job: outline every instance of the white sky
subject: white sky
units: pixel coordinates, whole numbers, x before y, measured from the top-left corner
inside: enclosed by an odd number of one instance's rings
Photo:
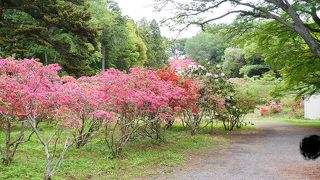
[[[156,19],[158,22],[164,18],[172,17],[173,16],[172,12],[168,11],[155,12],[153,6],[155,4],[154,0],[115,0],[119,5],[122,10],[123,15],[127,15],[134,19],[136,21],[138,21],[144,17],[145,17],[149,20]],[[184,37],[190,37],[194,35],[201,30],[197,27],[192,27],[182,33],[179,37],[183,38]],[[177,32],[171,32],[165,27],[161,27],[161,29],[162,35],[167,37],[174,38],[177,36]],[[226,7],[221,7],[214,12],[215,16],[218,16],[226,12],[230,9],[230,6],[224,6]],[[230,16],[231,17],[227,17],[222,20],[216,22],[231,22],[234,17]]]
[[[114,0],[117,1],[124,15],[128,15],[136,21],[138,21],[145,17],[149,20],[156,19],[158,22],[165,18],[172,17],[173,17],[173,13],[169,11],[167,11],[155,12],[153,6],[156,2],[153,0]],[[227,10],[235,9],[230,6],[232,5],[225,4],[216,9],[215,8],[213,12],[206,14],[207,17],[217,17],[229,11]],[[187,37],[191,37],[196,34],[200,31],[200,28],[196,27],[192,27],[180,34],[179,38]],[[161,31],[162,35],[171,38],[176,38],[177,36],[177,32],[171,32],[168,28],[164,27],[161,27]],[[226,17],[215,22],[216,23],[230,23],[235,19],[236,15],[230,15]],[[250,0],[250,2],[257,2],[260,0]],[[180,0],[180,2],[186,1],[187,2],[192,0]],[[318,13],[320,16],[320,11]],[[237,9],[240,7],[236,8]]]

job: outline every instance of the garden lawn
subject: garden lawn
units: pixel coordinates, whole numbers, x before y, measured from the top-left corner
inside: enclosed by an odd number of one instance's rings
[[[278,121],[288,124],[295,125],[299,126],[308,127],[320,128],[320,120],[314,120],[298,119],[289,119],[283,118],[285,119],[279,119]]]
[[[280,122],[291,125],[296,125],[296,126],[320,128],[320,119],[318,120],[311,120],[299,118],[289,118],[284,115],[280,114],[274,114],[270,116],[260,116],[252,115],[251,113],[251,117],[246,118],[246,121],[275,121]]]
[[[166,142],[156,142],[150,139],[137,139],[129,143],[125,148],[122,157],[118,159],[112,159],[103,138],[102,134],[97,134],[97,136],[102,136],[94,139],[87,145],[80,149],[71,148],[67,153],[58,172],[54,174],[53,179],[120,179],[131,179],[135,177],[149,177],[161,173],[170,173],[176,165],[182,165],[190,154],[204,151],[209,148],[213,148],[218,144],[226,144],[228,141],[228,132],[222,133],[222,125],[218,124],[214,128],[215,131],[220,132],[219,135],[209,135],[207,129],[192,137],[189,132],[177,124],[166,132]],[[15,156],[12,164],[8,166],[0,165],[0,179],[42,179],[45,160],[42,146],[34,136],[31,141],[20,145]],[[51,129],[44,127],[40,129],[47,134],[52,133]],[[3,145],[3,136],[0,136],[0,141]],[[254,129],[251,127],[246,127],[245,130]]]

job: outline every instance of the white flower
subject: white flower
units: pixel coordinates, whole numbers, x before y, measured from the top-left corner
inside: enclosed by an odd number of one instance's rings
[[[215,115],[218,116],[219,115],[216,111]]]
[[[223,73],[221,73],[221,77],[224,77],[226,75]]]
[[[178,71],[176,72],[178,76],[179,76],[183,75],[183,71]]]
[[[212,73],[206,73],[206,75],[207,77],[212,76]]]
[[[194,64],[189,64],[188,67],[188,69],[192,70],[190,71],[192,72],[198,69],[198,67]]]
[[[220,77],[216,74],[213,76],[216,78]]]
[[[217,64],[216,67],[219,68],[221,67],[220,64]]]

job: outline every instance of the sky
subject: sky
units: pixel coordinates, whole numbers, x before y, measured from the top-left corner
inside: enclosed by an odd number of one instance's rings
[[[168,11],[164,11],[158,12],[154,11],[154,7],[152,6],[156,4],[157,3],[153,0],[115,0],[119,5],[122,10],[123,15],[127,15],[136,21],[138,21],[145,17],[149,20],[156,19],[158,22],[165,18],[172,17],[174,17],[173,16],[172,12]],[[191,37],[196,34],[200,31],[200,27],[193,27],[183,32],[179,35],[179,38]],[[178,32],[172,32],[166,27],[161,27],[161,31],[162,35],[171,38],[176,38],[178,34]],[[216,12],[215,10],[215,16],[219,16],[219,14],[222,14],[226,12],[226,11],[231,8],[227,6],[219,8]],[[216,22],[231,22],[234,17],[228,17]]]

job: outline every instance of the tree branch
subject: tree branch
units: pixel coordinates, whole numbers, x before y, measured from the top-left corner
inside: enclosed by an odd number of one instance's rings
[[[204,21],[200,23],[194,23],[200,25],[201,25],[201,26],[208,23],[216,20],[221,19],[231,14],[240,13],[246,13],[246,11],[238,10],[234,11],[230,11],[222,15],[215,18],[209,19]]]
[[[313,7],[311,9],[311,14],[310,14],[317,25],[320,26],[320,19],[317,15],[316,9],[317,8]]]

